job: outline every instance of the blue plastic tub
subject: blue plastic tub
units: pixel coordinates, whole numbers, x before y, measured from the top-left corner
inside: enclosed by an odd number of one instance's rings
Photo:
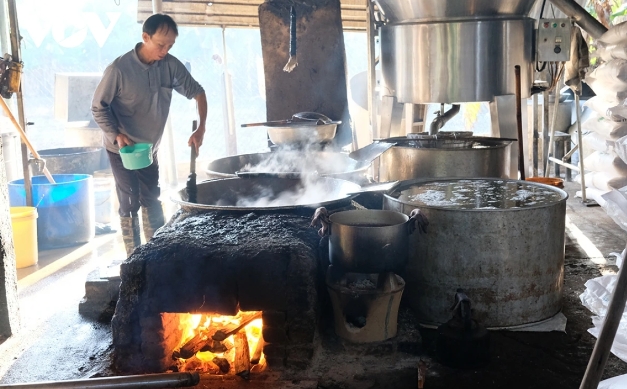
[[[47,249],[65,247],[86,243],[94,237],[95,233],[94,190],[92,176],[85,174],[54,174],[53,177],[57,184],[50,184],[45,176],[36,176],[32,178],[33,204],[36,208],[39,216],[37,224],[38,243],[39,249]],[[24,179],[8,182],[10,206],[26,206]]]

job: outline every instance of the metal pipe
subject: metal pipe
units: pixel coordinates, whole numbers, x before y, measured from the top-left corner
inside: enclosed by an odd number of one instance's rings
[[[575,171],[578,172],[579,172],[579,167],[576,166],[554,157],[549,157],[548,160],[560,165]]]
[[[460,111],[460,104],[454,104],[450,109],[442,114],[438,112],[436,118],[432,122],[430,126],[429,133],[431,135],[436,135],[441,128],[453,117]]]
[[[226,143],[229,156],[237,154],[237,138],[235,126],[234,100],[233,95],[232,81],[228,66],[226,35],[225,26],[222,30],[223,58],[223,70],[224,92],[225,92],[224,99],[224,110],[226,122],[225,125],[225,129]]]
[[[548,157],[552,157],[555,152],[554,137],[555,129],[557,122],[557,117],[559,109],[560,92],[559,87],[555,87],[554,104],[554,109],[551,123],[549,140],[548,149],[548,156],[545,163],[545,168],[543,173],[544,177],[548,177],[550,168],[549,161]]]
[[[160,13],[162,13],[163,9],[163,5],[162,0],[152,0],[152,4],[153,14]]]
[[[538,176],[538,169],[539,155],[538,151],[539,145],[539,109],[538,94],[533,94],[533,122],[532,145],[532,173],[534,177]]]
[[[549,94],[548,90],[543,92],[542,117],[542,129],[541,133],[542,139],[542,163],[545,164],[547,160],[548,156],[549,140]],[[544,72],[548,82],[550,82],[548,79],[549,77],[548,72]]]
[[[115,377],[107,377],[84,379],[61,381],[53,381],[13,384],[6,384],[0,385],[0,388],[39,389],[39,388],[54,389],[63,389],[74,388],[89,389],[93,388],[102,389],[148,389],[152,388],[156,389],[165,388],[188,387],[195,386],[201,381],[198,372],[185,372],[183,373],[170,373],[139,375]]]
[[[376,85],[376,76],[375,41],[376,29],[374,15],[374,3],[370,0],[366,0],[368,11],[366,15],[366,32],[368,44],[367,49],[368,60],[367,65],[367,69],[368,105],[368,111],[370,115],[371,135],[371,139],[376,139],[380,137],[379,131],[377,125],[377,116]]]
[[[623,314],[627,300],[627,272],[624,265],[619,271],[615,288],[612,294],[603,325],[594,347],[583,378],[579,389],[590,389],[597,388],[602,375],[611,350],[612,345]],[[623,264],[625,259],[623,255]]]
[[[576,122],[577,126],[577,132],[579,152],[579,168],[581,185],[582,197],[582,202],[585,203],[587,202],[586,192],[585,177],[584,161],[583,144],[583,138],[581,126],[581,114],[580,99],[578,91],[574,91],[575,101]],[[581,82],[580,84],[578,90],[581,90]]]
[[[586,10],[573,0],[549,0],[566,15],[575,19],[576,23],[584,30],[590,34],[595,39],[600,38],[607,30],[607,28],[591,15]]]

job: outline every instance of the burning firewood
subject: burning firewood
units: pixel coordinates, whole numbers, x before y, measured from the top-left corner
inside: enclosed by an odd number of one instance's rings
[[[213,358],[212,362],[218,366],[220,370],[223,374],[227,374],[230,370],[230,364],[228,360],[224,358],[218,357],[214,357],[216,358]]]
[[[204,362],[195,356],[188,359],[177,359],[174,365],[172,370],[181,372],[186,371],[197,371],[205,373],[215,374],[219,373],[220,369],[217,365],[209,361]]]
[[[260,336],[256,345],[252,356],[250,360],[250,363],[254,365],[258,364],[261,358],[261,356],[265,342],[262,336]]]
[[[245,379],[249,379],[250,369],[250,355],[248,342],[246,332],[244,331],[240,331],[234,335],[235,343],[235,358],[234,362],[235,370],[235,374]]]
[[[212,336],[212,339],[218,341],[222,341],[234,334],[240,331],[240,330],[251,322],[256,319],[261,318],[261,312],[240,312],[241,316],[240,323],[230,323],[217,330]]]
[[[173,357],[187,359],[192,357],[199,351],[209,344],[212,348],[214,342],[211,338],[211,335],[213,335],[213,331],[203,330],[205,331],[199,331],[188,341],[179,349],[181,350],[175,350],[173,353]]]
[[[229,350],[230,348],[225,343],[221,342],[215,341],[212,339],[208,339],[204,345],[200,350],[201,352],[204,351],[209,351],[213,353],[223,353]]]

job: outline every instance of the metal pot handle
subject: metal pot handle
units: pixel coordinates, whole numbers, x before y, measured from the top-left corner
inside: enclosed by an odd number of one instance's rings
[[[406,222],[408,229],[408,234],[410,235],[417,229],[423,233],[427,233],[427,226],[430,224],[427,218],[419,209],[415,209],[410,212],[409,220]]]
[[[330,235],[331,222],[329,218],[328,212],[325,207],[320,207],[315,210],[310,226],[311,227],[317,227],[320,223],[321,227],[318,231],[318,236],[322,237]]]

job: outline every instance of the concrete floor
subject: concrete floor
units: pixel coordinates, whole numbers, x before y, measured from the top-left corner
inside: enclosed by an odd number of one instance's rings
[[[21,331],[0,345],[0,384],[7,384],[40,381],[76,379],[97,376],[108,369],[111,348],[111,334],[109,325],[82,318],[78,312],[78,305],[84,294],[85,281],[89,273],[97,267],[105,267],[113,260],[125,257],[119,232],[106,235],[99,235],[89,243],[81,246],[40,252],[38,265],[18,270],[18,281],[21,323]],[[622,251],[625,246],[627,233],[618,227],[602,208],[585,206],[573,193],[579,188],[573,183],[566,183],[570,196],[567,207],[566,234],[577,243],[586,257],[580,260],[586,264],[611,265],[615,259],[609,253]]]

